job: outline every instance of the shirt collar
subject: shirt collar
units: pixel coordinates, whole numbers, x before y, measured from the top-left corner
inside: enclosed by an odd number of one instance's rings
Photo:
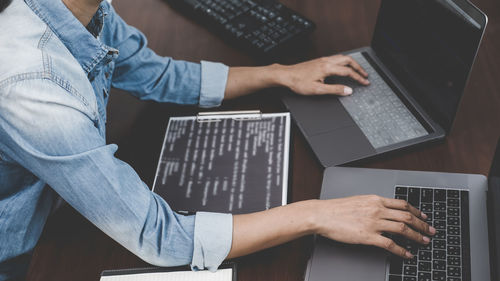
[[[24,0],[27,4],[51,29],[58,37],[79,63],[83,69],[88,74],[106,55],[111,49],[100,42],[97,37],[102,29],[103,20],[109,11],[109,7],[103,3],[100,4],[98,11],[92,19],[87,29],[72,13],[61,0]]]

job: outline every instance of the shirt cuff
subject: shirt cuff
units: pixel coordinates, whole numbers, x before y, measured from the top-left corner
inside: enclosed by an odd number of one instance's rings
[[[201,61],[201,86],[199,104],[200,107],[215,107],[220,105],[224,97],[227,80],[229,69],[229,67],[221,63],[217,63],[204,61]]]
[[[207,269],[211,271],[215,271],[228,255],[232,244],[233,218],[231,214],[212,213],[204,212],[197,212],[195,220],[194,239],[194,247],[191,268],[194,270],[198,270]]]

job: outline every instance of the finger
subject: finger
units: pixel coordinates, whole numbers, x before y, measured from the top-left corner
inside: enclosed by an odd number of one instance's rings
[[[426,234],[433,235],[435,234],[435,229],[430,226],[425,222],[411,213],[407,211],[403,211],[391,209],[384,210],[383,218],[388,219],[394,221],[406,223],[412,227],[416,230]]]
[[[380,229],[379,230],[383,232],[387,232],[393,234],[401,235],[409,239],[422,244],[427,244],[430,242],[430,238],[414,230],[404,222],[398,222],[385,220],[379,224]]]
[[[406,201],[398,199],[394,199],[384,198],[383,201],[384,206],[389,208],[402,210],[404,211],[408,211],[419,218],[424,218],[425,214],[414,207]]]
[[[317,84],[316,82],[316,88],[314,92],[313,90],[313,94],[320,95],[332,94],[335,95],[346,96],[352,94],[353,92],[352,88],[348,87],[344,85],[336,84],[326,84],[318,82]]]
[[[351,67],[341,66],[337,65],[336,67],[331,68],[329,73],[327,74],[330,76],[334,75],[343,76],[347,76],[360,83],[360,84],[367,85],[369,84],[369,81],[361,76],[358,72],[354,71]]]
[[[349,65],[350,66],[358,72],[361,73],[364,77],[368,77],[368,73],[363,69],[361,65],[359,65],[359,63],[350,56],[344,56],[344,61],[345,65]]]
[[[375,239],[373,243],[373,245],[384,249],[398,256],[408,259],[410,259],[414,257],[411,253],[404,248],[398,245],[392,240],[388,238],[381,235],[378,235]]]

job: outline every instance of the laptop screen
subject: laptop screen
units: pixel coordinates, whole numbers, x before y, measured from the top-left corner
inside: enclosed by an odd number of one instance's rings
[[[385,64],[423,108],[447,131],[450,129],[471,68],[482,36],[486,19],[476,20],[457,6],[452,0],[383,0],[380,8],[372,43],[372,47]]]

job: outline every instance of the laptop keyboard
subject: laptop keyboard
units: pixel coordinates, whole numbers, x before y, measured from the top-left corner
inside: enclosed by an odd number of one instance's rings
[[[341,103],[351,116],[374,148],[378,148],[420,137],[428,134],[426,130],[408,109],[361,53],[355,53],[350,56],[355,59],[366,71],[369,75],[369,79],[371,83],[369,86],[361,86],[347,79],[341,83],[346,84],[354,89],[354,94],[339,99]]]
[[[399,236],[394,237],[394,241],[416,256],[410,260],[405,260],[396,256],[390,256],[388,281],[470,281],[469,210],[468,191],[462,190],[416,187],[395,186],[395,198],[405,200],[428,215],[427,222],[436,228],[436,233],[428,245],[422,245]]]

